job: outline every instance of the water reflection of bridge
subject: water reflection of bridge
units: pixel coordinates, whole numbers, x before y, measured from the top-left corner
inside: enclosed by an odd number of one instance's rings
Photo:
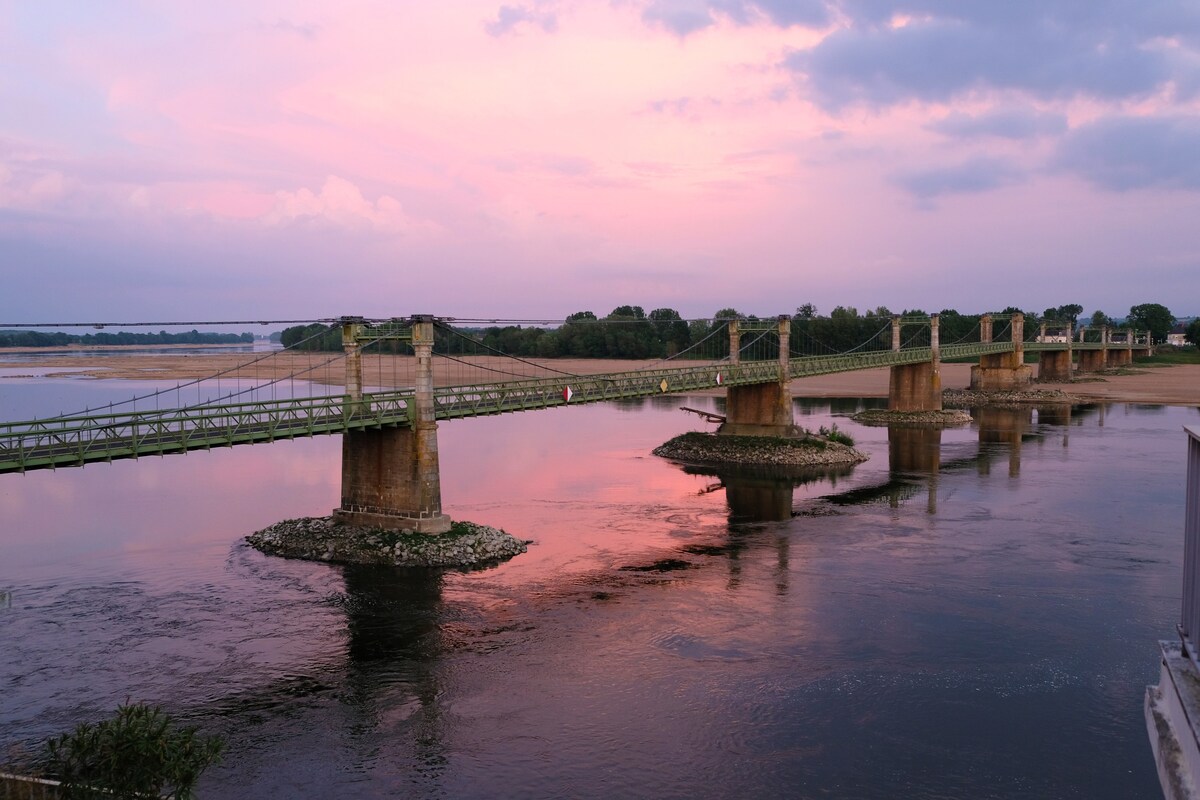
[[[973,453],[945,460],[942,451],[942,427],[894,424],[888,427],[888,477],[885,481],[821,495],[816,501],[835,507],[883,503],[896,507],[925,494],[928,513],[937,513],[938,474],[974,468],[982,475],[990,474],[996,461],[1005,460],[1010,478],[1020,475],[1022,446],[1026,441],[1046,435],[1035,430],[1039,425],[1061,429],[1063,447],[1069,443],[1069,427],[1094,412],[1103,426],[1104,405],[1041,404],[1004,407],[980,407],[971,410],[971,427],[977,431],[979,445]],[[731,523],[783,521],[797,515],[793,503],[795,488],[828,480],[836,487],[837,480],[850,474],[852,467],[838,470],[783,471],[727,468],[719,469],[690,467],[687,471],[716,476],[720,481],[710,489],[725,488]]]

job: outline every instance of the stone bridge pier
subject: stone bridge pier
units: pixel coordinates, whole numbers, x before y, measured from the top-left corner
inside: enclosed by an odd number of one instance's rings
[[[790,385],[790,317],[780,316],[777,320],[779,379],[775,382],[728,387],[726,391],[726,421],[718,428],[718,434],[733,435],[794,436],[799,432],[794,423],[793,406]],[[740,363],[740,345],[741,331],[737,319],[729,321],[730,361],[735,365]]]
[[[1014,314],[1011,318],[1010,328],[1014,348],[1011,352],[988,354],[981,356],[980,364],[972,366],[971,371],[970,389],[978,391],[1005,391],[1018,389],[1029,385],[1032,380],[1032,369],[1024,363],[1024,317],[1020,314]],[[992,316],[984,315],[981,319],[981,342],[988,343],[992,342]]]
[[[889,377],[889,410],[906,412],[942,411],[942,386],[940,370],[939,316],[934,314],[930,318],[931,361],[891,367]],[[901,317],[895,316],[892,320],[892,350],[898,352],[901,348]]]
[[[1123,342],[1119,343],[1114,342],[1113,345],[1122,344],[1125,346],[1115,346],[1109,349],[1108,356],[1108,362],[1110,366],[1114,366],[1129,365],[1133,363],[1133,347],[1136,336],[1134,332],[1127,330],[1124,335]]]
[[[1071,346],[1072,340],[1072,326],[1069,322],[1064,329],[1065,333],[1056,335],[1064,336],[1067,349],[1059,351],[1043,351],[1039,353],[1038,381],[1043,382],[1067,382],[1071,380],[1073,363]],[[1047,326],[1044,322],[1040,327],[1039,341],[1047,341]]]
[[[411,343],[416,355],[416,387],[408,427],[350,430],[343,434],[341,506],[333,511],[335,518],[348,524],[436,534],[450,530],[450,519],[441,510],[440,475],[433,392],[432,359],[434,328],[432,315],[413,316]],[[352,409],[354,401],[361,400],[361,364],[357,323],[346,323],[343,328],[343,341],[347,351],[347,406]]]
[[[1108,365],[1108,344],[1111,330],[1105,325],[1100,330],[1102,348],[1098,349],[1080,350],[1079,355],[1078,371],[1081,373],[1103,371]],[[1079,332],[1080,342],[1082,343],[1085,331],[1082,327]]]

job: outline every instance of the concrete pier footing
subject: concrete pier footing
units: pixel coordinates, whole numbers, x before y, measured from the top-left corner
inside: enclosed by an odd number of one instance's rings
[[[787,436],[795,433],[792,398],[788,384],[765,383],[733,387],[726,389],[726,421],[720,426],[718,433],[732,435],[750,435]]]
[[[411,344],[416,356],[416,379],[410,427],[346,431],[343,437],[341,506],[333,512],[335,519],[358,526],[406,530],[434,534],[450,531],[451,521],[441,510],[440,473],[433,394],[432,361],[434,326],[432,316],[413,317]],[[361,376],[348,376],[347,384],[362,387]],[[353,330],[343,335],[352,336]]]
[[[889,402],[888,407],[890,411],[942,411],[942,387],[939,365],[929,362],[915,364],[891,367],[889,379]]]
[[[1070,382],[1072,375],[1072,353],[1068,350],[1061,351],[1044,351],[1039,354],[1038,380],[1044,382]]]
[[[1102,371],[1107,367],[1109,351],[1105,349],[1097,350],[1079,350],[1078,372],[1082,373]]]
[[[438,467],[436,433],[430,429],[404,428],[386,428],[379,430],[348,431],[343,438],[343,453],[341,506],[333,512],[335,519],[355,526],[411,530],[424,533],[442,533],[450,529],[450,519],[440,509],[440,472]]]

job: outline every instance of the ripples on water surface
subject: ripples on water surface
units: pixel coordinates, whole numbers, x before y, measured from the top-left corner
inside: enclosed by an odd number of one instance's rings
[[[107,713],[126,698],[155,702],[230,741],[226,760],[203,778],[203,797],[964,797],[1154,797],[1159,792],[1141,713],[1142,693],[1157,674],[1156,641],[1174,630],[1180,585],[1184,437],[1179,426],[1200,423],[1196,410],[1118,405],[1077,409],[1070,419],[997,414],[940,437],[860,427],[837,416],[862,406],[857,400],[797,404],[808,428],[837,420],[873,457],[847,475],[799,482],[693,475],[648,454],[655,445],[684,429],[708,427],[676,406],[713,406],[708,398],[661,398],[652,402],[590,406],[444,423],[440,427],[444,504],[452,516],[493,524],[535,541],[528,554],[495,569],[467,574],[333,567],[266,558],[238,544],[242,535],[284,517],[325,514],[337,503],[341,441],[332,437],[0,478],[0,590],[10,591],[11,607],[0,610],[0,755]],[[9,380],[2,389],[11,402],[23,383]]]

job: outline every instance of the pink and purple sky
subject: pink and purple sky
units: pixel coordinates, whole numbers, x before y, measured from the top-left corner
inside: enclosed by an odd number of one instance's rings
[[[758,315],[790,313],[800,304],[978,312],[1014,305],[1034,311],[1070,302],[1121,317],[1134,303],[1161,302],[1178,315],[1200,313],[1200,9],[1195,0],[537,0],[426,2],[0,2],[0,322],[381,316],[556,317],[630,303],[700,317],[729,306]]]

